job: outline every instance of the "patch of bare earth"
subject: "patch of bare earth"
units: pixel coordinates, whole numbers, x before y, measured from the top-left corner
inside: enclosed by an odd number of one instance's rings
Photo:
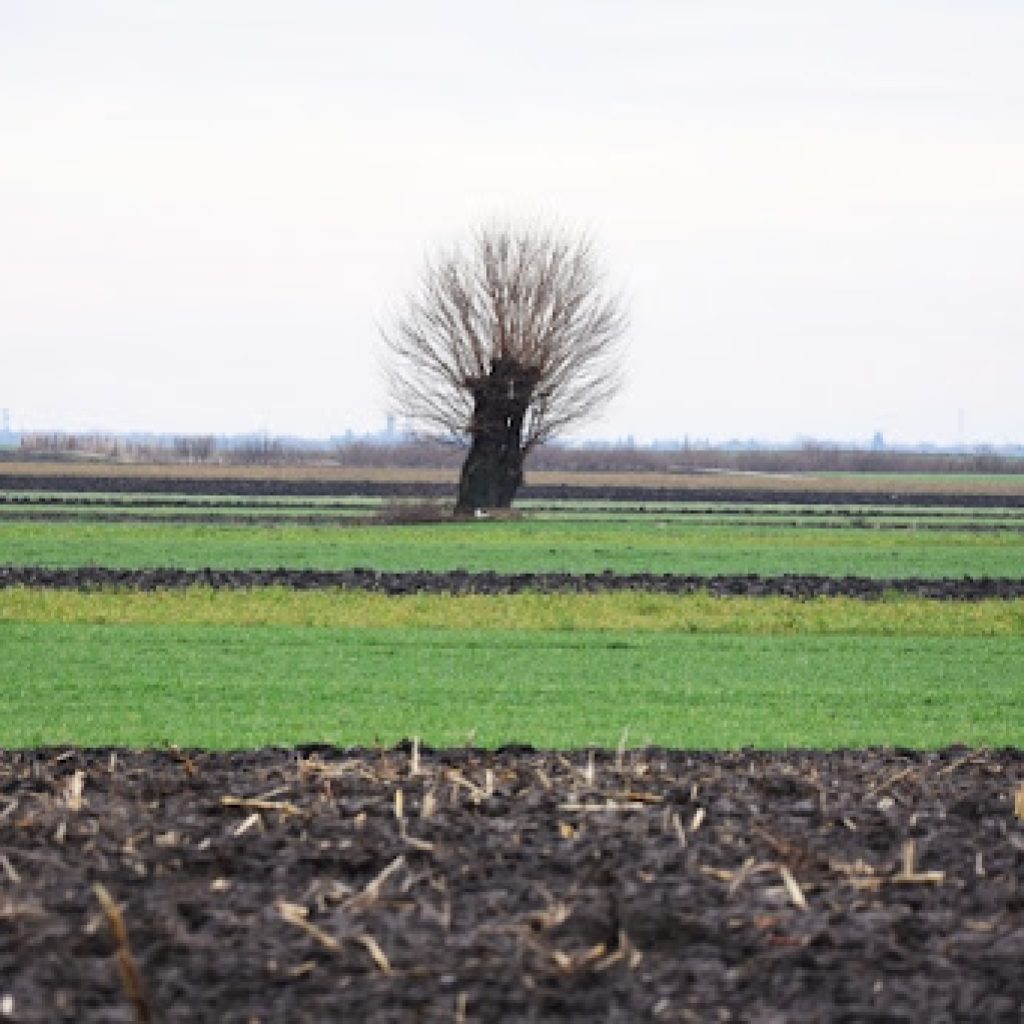
[[[698,753],[652,750],[630,752],[426,751],[407,743],[394,750],[369,752],[322,747],[237,753],[55,749],[0,753],[0,1018],[21,1021],[753,1021],[1021,1021],[1024,1006],[1024,751],[1002,750]]]

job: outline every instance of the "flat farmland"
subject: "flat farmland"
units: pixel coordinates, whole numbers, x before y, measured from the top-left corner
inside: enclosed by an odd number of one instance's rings
[[[9,664],[18,668],[18,711],[2,725],[6,744],[116,741],[226,747],[314,740],[342,744],[392,743],[413,734],[434,745],[526,743],[548,747],[608,746],[625,732],[635,743],[693,747],[913,745],[1019,743],[1023,728],[1024,496],[1014,493],[1016,480],[984,480],[976,491],[964,491],[962,481],[879,478],[873,491],[861,480],[830,496],[815,478],[802,492],[746,489],[717,502],[675,480],[670,496],[643,492],[653,481],[591,479],[592,498],[525,497],[517,517],[452,522],[438,499],[409,496],[414,474],[382,472],[363,482],[340,471],[312,481],[309,470],[157,473],[157,468],[123,470],[133,488],[148,480],[149,490],[104,490],[120,467],[81,467],[64,477],[11,471],[0,504],[0,548],[9,583],[0,593],[0,622]],[[18,490],[26,475],[47,486]]]
[[[12,941],[0,944],[3,1013],[23,1021],[194,1020],[197,985],[211,1020],[411,1020],[1021,1020],[1024,919],[1020,901],[1024,813],[1024,495],[1013,480],[803,482],[559,481],[525,494],[517,517],[446,522],[442,479],[317,479],[297,474],[94,469],[58,477],[43,474],[0,477],[0,643],[5,713],[0,721],[0,916]]]
[[[59,744],[228,748],[318,743],[390,746],[409,736],[426,737],[432,745],[497,747],[515,741],[548,748],[613,747],[624,737],[632,746],[714,749],[894,745],[929,749],[946,745],[1001,746],[1020,744],[1024,714],[1024,640],[1021,636],[845,635],[706,633],[664,631],[395,627],[184,626],[0,622],[6,669],[17,681],[7,686],[2,741],[16,747]]]
[[[458,470],[417,467],[364,467],[317,464],[267,466],[151,464],[100,461],[62,462],[8,460],[0,463],[0,475],[5,487],[30,489],[32,481],[73,479],[80,488],[96,486],[96,481],[123,480],[120,490],[131,491],[133,481],[186,482],[194,491],[213,485],[213,494],[242,490],[247,482],[267,488],[277,483],[296,490],[351,484],[364,491],[367,484],[441,485],[453,489],[458,477]],[[527,471],[527,495],[530,488],[576,486],[598,493],[610,488],[682,490],[698,491],[713,487],[734,490],[786,490],[798,493],[848,491],[871,493],[936,493],[973,495],[1024,496],[1024,473],[1018,474],[767,473],[721,472],[630,473]],[[221,486],[220,481],[230,481],[230,487]]]
[[[856,575],[873,576],[1017,576],[1022,573],[1022,534],[1014,528],[981,532],[962,528],[945,531],[837,529],[813,526],[800,528],[655,522],[481,522],[388,526],[256,526],[201,523],[5,523],[0,519],[5,563],[59,567],[102,565],[126,568],[166,566],[189,568],[290,568],[339,569],[365,567],[388,571],[451,570],[514,572],[724,573]]]

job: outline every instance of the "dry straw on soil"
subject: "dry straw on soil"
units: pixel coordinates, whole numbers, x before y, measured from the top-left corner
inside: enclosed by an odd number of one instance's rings
[[[1024,752],[1011,750],[869,751],[709,754],[627,749],[625,738],[618,750],[567,755],[512,748],[497,752],[424,750],[417,742],[375,752],[321,748],[224,753],[49,750],[0,753],[3,891],[0,895],[0,1007],[19,1021],[609,1020],[1019,1020],[1024,1004],[1024,899],[1022,895]]]

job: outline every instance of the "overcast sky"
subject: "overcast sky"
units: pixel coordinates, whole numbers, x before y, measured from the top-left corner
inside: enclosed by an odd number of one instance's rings
[[[890,441],[1024,442],[1024,8],[1020,0],[523,0],[502,4],[479,0],[196,0],[0,0],[0,400],[17,428],[296,433],[317,436],[383,427],[387,404],[379,370],[379,328],[415,281],[426,253],[495,218],[549,220],[591,232],[613,287],[627,295],[626,388],[604,417],[582,431],[589,436],[867,440],[878,430]]]

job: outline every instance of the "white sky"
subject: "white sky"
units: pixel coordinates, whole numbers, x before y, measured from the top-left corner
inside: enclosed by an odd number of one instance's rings
[[[891,441],[1024,442],[1024,5],[1018,0],[528,0],[500,4],[479,0],[160,0],[0,0],[0,399],[17,430],[46,428],[328,434],[383,427],[386,410],[378,329],[417,278],[425,253],[494,218],[548,219],[588,230],[631,311],[624,393],[587,436],[867,440],[878,429]]]

